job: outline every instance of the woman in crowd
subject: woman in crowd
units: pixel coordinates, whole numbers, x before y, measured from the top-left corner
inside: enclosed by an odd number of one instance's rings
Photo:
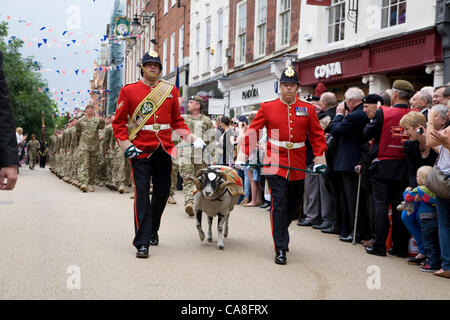
[[[411,189],[417,188],[418,184],[416,177],[417,169],[423,166],[433,166],[437,157],[437,152],[426,143],[426,118],[421,112],[411,111],[402,117],[400,124],[409,139],[403,144],[405,155],[408,165],[408,187]],[[419,264],[426,259],[425,250],[422,241],[419,217],[415,209],[410,215],[405,211],[402,212],[402,220],[409,231],[415,238],[419,250],[419,254],[407,260],[409,264]]]
[[[428,128],[426,136],[427,140],[427,145],[431,147],[439,146],[439,157],[435,166],[448,178],[450,178],[450,130],[448,126],[444,130],[439,130],[436,126],[436,121],[440,117],[435,114],[440,112],[441,107],[434,106],[429,112],[429,117]],[[433,273],[434,275],[447,278],[450,278],[450,199],[445,199],[436,194],[436,209],[438,217],[439,240],[442,260],[441,269]],[[448,123],[448,115],[447,117],[447,125]]]

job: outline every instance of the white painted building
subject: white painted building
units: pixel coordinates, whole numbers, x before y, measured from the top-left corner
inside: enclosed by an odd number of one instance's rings
[[[303,84],[303,91],[313,93],[313,88],[320,82],[335,90],[340,91],[351,85],[365,86],[366,91],[373,93],[381,92],[388,88],[396,78],[404,78],[419,85],[440,85],[443,81],[442,51],[439,34],[435,31],[436,0],[331,0],[331,6],[308,5],[306,0],[301,0],[300,20],[297,67],[300,74],[300,80]]]

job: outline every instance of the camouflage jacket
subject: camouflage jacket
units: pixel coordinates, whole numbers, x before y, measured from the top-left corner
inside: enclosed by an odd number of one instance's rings
[[[99,141],[98,130],[105,128],[105,123],[103,119],[102,121],[98,118],[93,118],[89,119],[84,117],[78,121],[77,126],[77,135],[79,138],[79,150],[98,151],[99,147]]]

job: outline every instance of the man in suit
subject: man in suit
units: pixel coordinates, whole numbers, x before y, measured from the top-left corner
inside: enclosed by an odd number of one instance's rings
[[[424,115],[427,120],[428,116],[428,111],[432,106],[432,96],[424,92],[418,91],[413,96],[410,100],[411,108],[414,109],[418,110]]]
[[[367,113],[371,120],[364,130],[364,137],[366,141],[373,138],[374,142],[370,149],[369,154],[372,160],[370,170],[375,210],[374,224],[375,232],[375,238],[371,247],[366,247],[366,252],[373,255],[386,256],[386,241],[389,231],[388,206],[392,205],[392,229],[393,247],[389,253],[404,258],[408,249],[409,233],[401,219],[401,212],[396,210],[397,206],[403,199],[403,192],[407,185],[407,165],[403,148],[403,143],[407,138],[399,124],[402,117],[407,113],[411,111],[409,102],[414,93],[414,86],[406,80],[396,80],[393,85],[391,99],[393,107],[380,107],[374,115]]]
[[[363,100],[364,96],[364,92],[360,89],[356,87],[351,87],[345,93],[345,102],[338,105],[331,129],[331,134],[337,141],[337,146],[333,161],[333,170],[338,173],[341,185],[339,192],[340,206],[342,217],[340,224],[340,240],[346,242],[353,242],[353,232],[358,186],[358,176],[355,171],[355,168],[359,163],[361,156],[361,147],[364,143],[363,136],[363,130],[369,119],[363,110],[364,106]]]
[[[15,186],[17,179],[18,151],[15,132],[16,130],[13,116],[11,103],[5,77],[3,71],[3,55],[0,50],[0,122],[2,125],[2,130],[0,130],[0,190],[12,190]]]

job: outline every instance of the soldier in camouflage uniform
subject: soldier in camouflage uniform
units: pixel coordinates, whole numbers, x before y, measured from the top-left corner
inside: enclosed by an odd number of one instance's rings
[[[27,148],[28,146],[29,162],[29,168],[32,170],[34,170],[35,165],[39,150],[40,150],[40,144],[38,140],[36,139],[36,135],[34,134],[32,134],[31,138],[33,139],[32,140],[28,142]]]
[[[63,135],[64,147],[65,151],[64,160],[64,166],[62,174],[63,176],[63,181],[68,182],[70,181],[70,174],[72,167],[73,151],[71,147],[72,141],[72,133],[74,129],[76,133],[76,128],[74,128],[73,123],[73,117],[69,122],[66,129],[64,134]]]
[[[85,110],[85,116],[77,122],[77,134],[80,138],[78,147],[80,155],[80,163],[79,180],[81,184],[81,190],[84,192],[90,191],[91,193],[95,190],[93,186],[95,177],[95,173],[97,169],[99,143],[98,130],[105,128],[105,122],[103,118],[94,117],[94,110],[93,105],[89,104]]]
[[[70,129],[70,144],[69,151],[71,156],[71,160],[70,167],[68,174],[69,181],[68,182],[78,187],[78,170],[79,156],[78,149],[79,137],[77,134],[77,129],[76,129],[78,121],[78,117],[74,118],[72,122],[72,126]]]
[[[112,187],[112,170],[111,153],[111,149],[112,143],[115,143],[115,140],[113,136],[112,125],[112,121],[115,115],[110,115],[105,121],[105,126],[103,140],[101,143],[102,145],[106,170],[105,171],[105,177],[104,182],[105,186],[111,189]]]
[[[189,115],[183,115],[186,124],[195,136],[202,137],[208,146],[206,150],[198,150],[194,151],[193,148],[178,148],[178,165],[180,174],[183,179],[183,185],[185,212],[192,217],[194,215],[193,206],[195,186],[193,182],[186,182],[186,177],[190,175],[194,175],[197,171],[208,166],[214,157],[214,152],[215,144],[213,143],[215,139],[214,134],[215,133],[211,119],[207,116],[202,114],[201,110],[205,103],[204,99],[198,96],[189,97],[188,107]],[[206,157],[203,156],[205,153]]]
[[[52,173],[54,171],[55,163],[55,147],[57,136],[57,131],[55,131],[53,135],[50,138],[48,149],[49,149],[49,168]]]

